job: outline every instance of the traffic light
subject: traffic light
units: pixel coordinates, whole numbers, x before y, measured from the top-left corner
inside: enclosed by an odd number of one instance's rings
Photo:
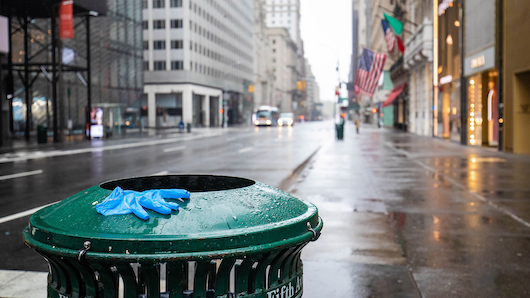
[[[248,88],[248,92],[250,93],[254,93],[255,91],[255,86],[253,85],[249,85]]]
[[[306,82],[304,81],[297,81],[297,89],[301,91],[305,90],[306,88]]]

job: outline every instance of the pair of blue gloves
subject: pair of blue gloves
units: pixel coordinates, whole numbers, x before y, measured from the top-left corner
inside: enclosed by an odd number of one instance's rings
[[[117,186],[108,197],[101,203],[96,205],[96,211],[104,216],[134,213],[138,217],[146,221],[149,217],[148,213],[144,210],[144,207],[162,214],[170,214],[172,210],[179,210],[179,204],[165,201],[165,199],[189,199],[190,195],[190,192],[182,189],[159,189],[140,192],[128,190],[124,190]]]

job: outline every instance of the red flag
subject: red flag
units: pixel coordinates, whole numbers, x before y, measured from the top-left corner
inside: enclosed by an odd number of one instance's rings
[[[60,38],[68,39],[74,38],[73,21],[73,0],[63,0],[60,5],[59,10],[59,22]]]
[[[405,51],[405,47],[403,43],[403,42],[399,36],[396,36],[397,40],[398,50],[402,53],[406,52]]]

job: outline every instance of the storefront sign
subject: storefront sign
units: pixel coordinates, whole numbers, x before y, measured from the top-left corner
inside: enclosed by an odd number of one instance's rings
[[[483,66],[485,63],[485,59],[484,55],[481,55],[481,56],[471,59],[471,68],[477,68]]]
[[[447,8],[449,8],[454,1],[455,0],[443,0],[442,3],[439,4],[438,11],[438,15],[441,16]]]
[[[465,58],[464,75],[467,76],[487,70],[495,67],[495,48],[496,47],[492,46],[480,52]]]

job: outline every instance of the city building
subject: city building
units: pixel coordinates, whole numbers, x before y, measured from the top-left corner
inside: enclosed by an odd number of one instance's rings
[[[314,75],[312,72],[308,59],[305,59],[305,78],[304,78],[306,90],[305,89],[306,95],[306,101],[304,104],[307,108],[307,119],[312,120],[316,120],[314,114],[315,108],[315,104],[320,102],[319,92],[320,92],[318,84]]]
[[[191,123],[195,126],[219,126],[224,124],[250,123],[254,106],[249,89],[254,79],[254,42],[253,38],[254,22],[254,10],[252,1],[241,1],[225,0],[221,1],[173,0],[143,0],[143,36],[145,80],[144,97],[144,106],[147,110],[148,119],[147,126],[151,128],[170,127],[177,126],[180,122]]]
[[[502,83],[498,85],[500,89],[495,91],[499,96],[499,116],[497,121],[499,125],[499,135],[500,148],[505,151],[521,154],[530,154],[530,56],[528,52],[530,45],[530,40],[525,37],[530,36],[530,19],[528,15],[530,8],[530,1],[497,1],[503,5],[498,7],[497,24],[503,28],[497,31],[497,68],[502,69]],[[485,52],[484,61],[476,60],[475,64],[489,63]],[[481,77],[489,84],[489,71]],[[496,119],[491,115],[494,121]]]
[[[270,28],[286,28],[292,40],[296,45],[300,52],[302,49],[302,43],[300,31],[300,0],[266,0],[267,21],[266,25]]]
[[[271,47],[272,68],[274,75],[274,84],[275,88],[274,93],[271,99],[272,106],[279,107],[281,112],[292,112],[297,109],[296,98],[298,93],[297,86],[297,81],[300,76],[300,73],[297,67],[298,60],[298,48],[295,43],[291,38],[287,28],[268,28],[266,31]]]
[[[406,50],[404,54],[404,63],[408,69],[410,78],[408,84],[409,102],[408,107],[409,111],[408,128],[409,132],[424,136],[432,136],[432,125],[433,121],[432,112],[432,70],[433,48],[433,29],[432,25],[433,11],[432,9],[433,1],[411,0],[406,3],[407,15],[413,24],[410,26],[411,34],[408,34],[404,42]]]
[[[264,0],[254,0],[254,83],[254,110],[256,111],[261,105],[272,105],[273,92],[275,88],[274,74],[272,68],[272,51],[270,42],[268,37],[266,34],[266,18],[267,14]]]

